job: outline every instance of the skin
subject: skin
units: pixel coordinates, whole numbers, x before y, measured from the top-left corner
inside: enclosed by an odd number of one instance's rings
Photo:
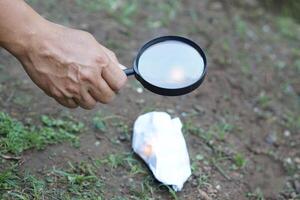
[[[96,40],[90,33],[84,31],[68,28],[48,21],[39,15],[22,0],[0,0],[0,46],[7,50],[18,59],[33,82],[48,95],[64,106],[71,108],[75,108],[79,106],[86,109],[90,109],[94,108],[97,102],[108,103],[112,101],[116,94],[124,85],[127,79],[125,74],[120,67],[118,60],[113,52],[100,44]]]

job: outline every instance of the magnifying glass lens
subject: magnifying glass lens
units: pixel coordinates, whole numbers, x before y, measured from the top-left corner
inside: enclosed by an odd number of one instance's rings
[[[153,45],[148,48],[143,52],[138,61],[138,70],[140,75],[143,79],[151,84],[161,88],[172,89],[182,88],[187,87],[197,82],[202,76],[204,72],[204,61],[202,57],[197,50],[193,47],[183,42],[174,40],[165,40],[167,41],[160,42]]]

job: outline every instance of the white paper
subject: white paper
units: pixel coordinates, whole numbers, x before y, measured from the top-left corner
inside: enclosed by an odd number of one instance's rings
[[[182,124],[179,118],[172,119],[167,113],[161,112],[152,112],[139,116],[134,125],[132,148],[147,164],[153,173],[156,179],[167,185],[171,185],[175,191],[180,191],[184,184],[191,174],[190,161],[185,141],[181,130],[182,128]]]

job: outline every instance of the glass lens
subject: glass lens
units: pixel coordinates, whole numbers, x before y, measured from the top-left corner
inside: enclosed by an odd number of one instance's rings
[[[140,57],[138,64],[138,68],[139,72],[143,79],[155,86],[162,88],[171,89],[176,89],[186,87],[193,84],[199,80],[204,72],[204,62],[202,57],[196,49],[186,43],[175,40],[168,40],[153,45],[146,49]]]

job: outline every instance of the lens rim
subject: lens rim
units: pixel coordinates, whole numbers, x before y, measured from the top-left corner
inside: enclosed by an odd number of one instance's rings
[[[189,93],[199,87],[203,81],[207,73],[207,60],[204,51],[194,42],[184,37],[178,36],[163,36],[154,39],[150,41],[143,45],[134,61],[133,66],[135,72],[135,76],[138,81],[146,88],[152,92],[153,92],[157,94],[167,96],[176,96],[183,95]],[[152,84],[144,79],[143,78],[140,73],[138,67],[139,60],[144,51],[145,51],[150,47],[158,43],[166,41],[172,41],[178,41],[182,42],[191,46],[202,56],[204,63],[204,69],[203,73],[199,79],[194,83],[191,85],[185,87],[173,89],[171,88],[163,88]]]

